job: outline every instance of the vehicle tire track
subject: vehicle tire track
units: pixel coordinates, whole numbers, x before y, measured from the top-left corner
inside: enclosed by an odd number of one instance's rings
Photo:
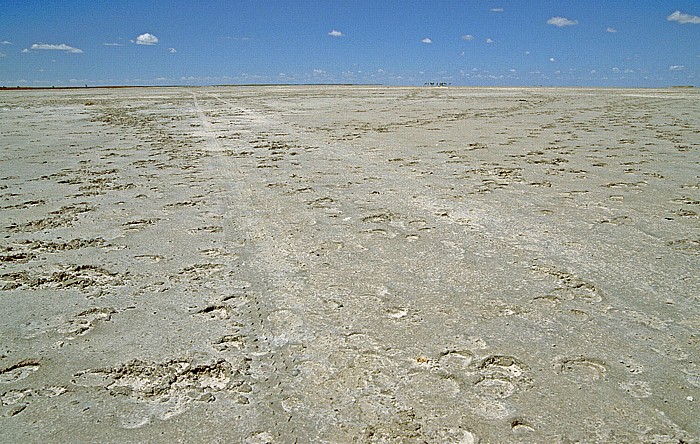
[[[275,333],[267,320],[280,308],[275,295],[275,283],[268,275],[264,262],[272,260],[267,252],[262,250],[260,246],[266,244],[274,245],[274,237],[264,222],[269,216],[265,200],[261,198],[253,187],[246,186],[247,181],[241,180],[248,171],[256,171],[252,161],[226,156],[226,148],[218,138],[212,123],[206,115],[199,98],[193,92],[193,102],[206,142],[206,150],[217,174],[220,184],[225,190],[224,198],[219,201],[224,237],[226,245],[244,245],[237,253],[241,259],[240,273],[252,283],[245,290],[245,302],[242,307],[239,321],[244,325],[241,331],[247,338],[243,353],[250,362],[252,390],[249,394],[250,417],[245,425],[249,441],[295,442],[299,439],[310,436],[304,420],[284,407],[283,400],[292,389],[294,368],[298,360],[294,345],[275,343]],[[222,102],[217,96],[211,96]],[[253,138],[256,131],[251,131]]]

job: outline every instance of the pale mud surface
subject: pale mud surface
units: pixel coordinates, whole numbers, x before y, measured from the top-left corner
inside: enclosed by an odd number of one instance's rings
[[[694,90],[453,89],[360,87],[198,88],[5,92],[0,95],[0,199],[3,236],[0,246],[0,433],[3,442],[465,442],[699,442],[700,423],[700,95]]]

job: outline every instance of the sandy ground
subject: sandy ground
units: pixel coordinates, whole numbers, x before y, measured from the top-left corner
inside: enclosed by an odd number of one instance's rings
[[[473,443],[540,442],[700,442],[700,92],[691,90],[511,89],[345,87],[221,87],[201,88],[0,92],[0,225],[4,233],[0,247],[0,435],[2,442],[450,442]]]

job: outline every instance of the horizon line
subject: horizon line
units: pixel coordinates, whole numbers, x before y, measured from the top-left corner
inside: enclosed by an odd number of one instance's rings
[[[379,83],[241,83],[239,84],[219,84],[197,85],[176,84],[164,85],[97,85],[71,86],[67,85],[51,86],[0,86],[0,91],[54,90],[114,89],[139,88],[192,88],[215,87],[263,87],[286,86],[380,86],[390,88],[400,88],[404,87],[417,88],[511,88],[515,89],[520,88],[574,88],[597,89],[694,89],[699,87],[695,85],[642,86],[622,86],[566,85],[450,85],[390,85]]]

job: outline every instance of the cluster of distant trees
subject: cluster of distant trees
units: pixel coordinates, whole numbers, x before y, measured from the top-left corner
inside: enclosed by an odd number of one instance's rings
[[[445,87],[449,85],[451,85],[451,83],[443,82],[426,82],[425,81],[424,86],[434,86]]]

